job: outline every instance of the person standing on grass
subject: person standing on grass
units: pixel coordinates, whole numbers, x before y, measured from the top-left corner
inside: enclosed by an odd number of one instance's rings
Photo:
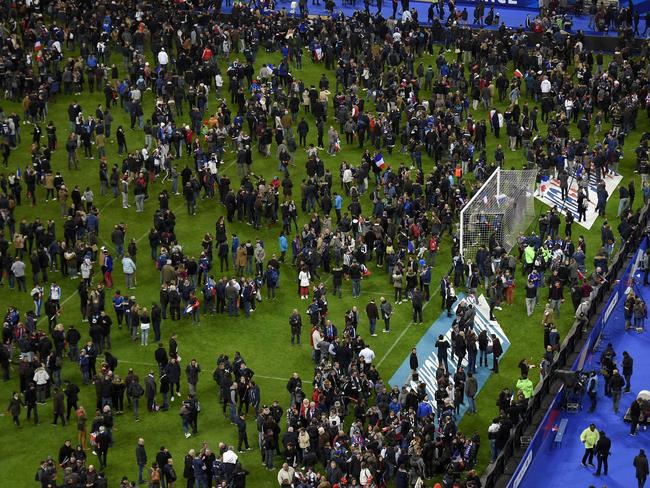
[[[125,276],[126,288],[129,289],[135,289],[135,279],[136,265],[127,252],[122,259],[123,272]]]
[[[468,372],[466,381],[465,386],[465,396],[467,397],[469,406],[468,407],[468,414],[477,414],[476,406],[475,397],[478,391],[478,382],[476,378],[472,372]]]
[[[141,344],[143,346],[148,346],[148,339],[151,322],[150,318],[149,313],[146,307],[141,310],[140,316],[140,322]]]
[[[190,428],[190,420],[192,413],[191,406],[188,401],[183,401],[180,408],[180,415],[185,438],[191,437]]]
[[[413,317],[412,319],[414,324],[422,324],[423,320],[423,312],[424,298],[422,293],[417,286],[413,291],[411,295],[411,299],[413,312]]]
[[[251,450],[248,439],[247,434],[247,426],[244,414],[235,417],[235,424],[237,425],[238,435],[238,440],[237,449],[239,453],[242,453],[242,445],[244,445],[247,451]]]
[[[36,385],[36,392],[37,400],[41,405],[45,405],[46,395],[46,391],[50,376],[42,363],[41,363],[34,373],[33,380]]]
[[[26,292],[26,286],[25,271],[26,267],[24,262],[17,256],[14,261],[11,265],[10,272],[10,278],[9,282],[10,284],[10,288],[13,289],[13,283],[14,279],[18,286],[18,291]]]
[[[21,407],[25,405],[20,397],[19,393],[14,391],[7,410],[12,417],[14,424],[18,427],[20,427],[20,419]],[[34,417],[37,418],[37,416]]]
[[[351,281],[352,287],[352,297],[357,299],[360,295],[361,289],[362,271],[360,265],[355,259],[349,267],[349,276]]]
[[[499,359],[503,352],[503,351],[500,339],[493,333],[491,336],[492,343],[492,347],[493,363],[492,372],[499,373]]]
[[[188,384],[188,389],[190,394],[194,395],[196,394],[197,386],[199,379],[199,375],[201,371],[201,367],[200,366],[194,357],[187,366],[185,371]]]
[[[143,473],[147,463],[147,455],[145,447],[145,443],[143,438],[139,438],[135,451],[136,458],[136,462],[138,467],[138,484],[144,484]]]
[[[584,429],[580,436],[580,441],[585,445],[585,451],[581,463],[583,467],[587,467],[587,460],[590,467],[595,467],[593,463],[594,451],[600,437],[599,431],[596,429],[596,425],[592,423],[588,428]]]
[[[270,471],[273,470],[273,459],[276,448],[277,442],[275,435],[272,429],[267,429],[264,435],[263,440],[264,462],[266,469]]]
[[[526,314],[529,317],[535,313],[535,305],[537,302],[537,288],[534,282],[528,279],[528,283],[526,286]]]
[[[560,307],[564,300],[563,292],[563,288],[562,284],[560,280],[555,279],[551,283],[549,289],[549,298],[551,306],[554,311],[557,318],[561,317],[560,316]]]
[[[377,335],[375,332],[376,327],[376,323],[379,317],[379,311],[375,303],[374,299],[371,299],[369,303],[366,306],[366,312],[369,323],[370,335],[375,338]]]
[[[79,445],[81,445],[82,449],[86,451],[87,419],[87,414],[83,406],[79,406],[76,412],[77,434],[77,440]]]
[[[151,413],[154,409],[154,404],[155,398],[157,391],[157,386],[153,371],[152,369],[145,378],[144,382],[145,384],[145,392],[147,403],[147,408]],[[161,381],[163,376],[162,367],[161,369]],[[136,419],[138,418],[136,414]],[[135,408],[134,413],[135,415]]]
[[[403,286],[403,274],[400,269],[400,268],[396,266],[393,273],[391,277],[394,289],[395,297],[395,301],[396,305],[402,304],[403,294],[402,296]]]
[[[380,297],[380,309],[382,318],[384,321],[384,328],[382,332],[386,333],[390,333],[390,319],[393,313],[393,309],[391,304],[387,301],[385,297]]]
[[[141,397],[146,393],[142,386],[139,382],[139,377],[136,375],[134,375],[131,382],[127,388],[127,394],[131,402],[136,423],[139,421],[139,401]],[[155,390],[155,383],[154,388]]]
[[[303,265],[303,266],[298,276],[299,290],[300,299],[304,300],[309,298],[310,279],[311,277],[307,267]]]
[[[36,399],[36,390],[34,382],[30,382],[27,388],[23,393],[24,404],[27,408],[27,420],[30,420],[32,411],[34,415],[34,424],[38,426],[39,420],[38,409],[38,405]]]
[[[102,424],[99,428],[99,431],[96,437],[96,441],[95,451],[99,459],[100,465],[100,469],[105,469],[107,465],[107,455],[109,448],[110,440],[110,436],[105,427]]]
[[[509,270],[506,270],[504,277],[504,282],[506,302],[508,305],[512,305],[514,302],[515,279],[514,275],[511,274]]]
[[[289,323],[291,332],[291,344],[294,345],[294,341],[297,341],[298,346],[300,344],[300,340],[302,325],[302,319],[297,309],[294,309],[289,319]]]

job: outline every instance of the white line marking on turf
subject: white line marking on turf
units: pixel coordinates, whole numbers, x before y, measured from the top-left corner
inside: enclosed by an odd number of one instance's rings
[[[376,365],[378,369],[384,361],[391,353],[406,333],[414,323],[412,319],[407,326],[398,337],[394,343],[390,347],[384,355]],[[432,303],[434,297],[439,293],[439,289],[436,289],[433,294],[431,294],[429,301],[424,304],[423,309],[423,315],[424,311],[429,304]]]

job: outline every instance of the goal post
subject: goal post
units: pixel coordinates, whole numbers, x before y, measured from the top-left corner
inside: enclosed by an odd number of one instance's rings
[[[489,246],[490,240],[495,239],[502,247],[508,251],[516,245],[518,236],[527,229],[535,216],[534,203],[534,193],[537,170],[505,170],[497,168],[471,198],[460,211],[460,253],[467,260],[473,260],[477,250],[481,245]]]

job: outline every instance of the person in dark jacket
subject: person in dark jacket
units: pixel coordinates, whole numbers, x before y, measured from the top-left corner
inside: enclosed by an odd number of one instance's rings
[[[143,476],[143,472],[145,467],[147,463],[147,455],[145,447],[143,438],[139,438],[135,451],[136,458],[136,462],[138,466],[138,484],[144,484]]]
[[[173,484],[177,479],[177,475],[175,469],[173,465],[173,460],[170,456],[167,460],[167,464],[163,468],[163,472],[166,483],[166,486],[173,486]]]
[[[411,297],[413,312],[413,319],[414,324],[422,324],[423,320],[423,304],[424,300],[422,292],[419,288],[415,288],[413,292]]]
[[[67,400],[66,405],[66,420],[69,421],[70,419],[71,412],[76,411],[78,407],[78,397],[80,390],[78,386],[66,379],[65,384],[65,395]]]
[[[162,314],[162,310],[160,306],[156,303],[152,303],[151,312],[151,320],[154,333],[154,341],[158,343],[161,339],[161,330]]]
[[[191,448],[188,454],[184,458],[184,463],[183,476],[187,481],[187,487],[193,487],[195,480],[194,473],[193,462],[195,455],[195,450]]]
[[[634,458],[633,465],[636,471],[636,477],[638,481],[638,488],[643,488],[649,474],[649,469],[648,460],[646,455],[644,449],[640,449],[639,454]]]
[[[379,317],[379,311],[374,300],[372,298],[366,306],[366,314],[369,321],[370,333],[371,336],[374,337],[377,335],[375,332],[376,323]]]
[[[631,384],[631,377],[633,373],[633,365],[634,361],[627,351],[624,351],[622,361],[622,374],[625,380],[625,391],[626,393],[630,392]]]
[[[419,361],[417,355],[417,349],[413,348],[410,355],[409,360],[409,366],[412,371],[418,369],[419,365]]]
[[[614,369],[611,377],[609,381],[609,384],[613,402],[613,408],[615,413],[618,413],[621,395],[625,382],[623,378],[619,373],[618,369]]]
[[[606,436],[605,432],[601,430],[599,439],[595,447],[595,450],[597,458],[597,468],[595,474],[596,476],[600,476],[601,472],[601,468],[604,469],[604,475],[607,476],[608,472],[608,458],[610,454],[611,446],[611,440]]]
[[[492,370],[495,374],[499,372],[499,359],[503,352],[502,346],[500,341],[495,334],[492,334],[492,346],[493,362],[493,366]]]
[[[166,374],[170,385],[170,393],[171,401],[174,401],[174,395],[180,397],[180,379],[181,373],[180,366],[176,358],[170,354],[170,360],[168,364],[165,369]]]
[[[167,366],[168,362],[168,356],[166,351],[162,343],[159,343],[157,348],[154,354],[154,356],[159,368],[159,371],[161,371]]]
[[[637,429],[641,414],[641,407],[640,400],[636,399],[632,402],[629,412],[630,420],[630,435],[635,437]]]
[[[242,453],[242,444],[246,446],[246,450],[251,450],[248,440],[246,426],[245,415],[242,415],[235,417],[235,422],[237,426],[238,430],[238,452]]]
[[[435,346],[437,348],[437,352],[439,367],[444,367],[445,372],[448,372],[448,350],[450,346],[449,342],[446,340],[442,334],[440,334],[436,343]]]
[[[65,397],[63,392],[59,389],[55,387],[53,398],[53,414],[54,416],[53,421],[53,425],[57,425],[58,418],[60,418],[63,426],[65,427],[65,407],[64,403]]]
[[[103,425],[99,427],[99,431],[96,439],[96,443],[95,450],[98,456],[100,464],[100,469],[104,469],[107,464],[107,454],[109,447],[110,440],[110,436]]]
[[[23,402],[17,392],[13,392],[12,398],[11,399],[7,410],[12,417],[14,424],[18,427],[20,427],[20,419],[21,407],[23,406]]]
[[[157,387],[153,371],[150,371],[148,375],[144,378],[146,401],[147,399],[147,408],[149,412],[153,411]]]
[[[38,422],[39,424],[38,406],[36,394],[36,388],[34,383],[30,382],[28,387],[23,393],[24,403],[27,408],[27,419],[29,420],[31,416],[32,410],[34,415],[34,422],[37,426]]]

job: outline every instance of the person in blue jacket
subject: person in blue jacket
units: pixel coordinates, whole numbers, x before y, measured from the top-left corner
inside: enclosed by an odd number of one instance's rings
[[[278,242],[281,253],[280,262],[284,264],[285,260],[286,253],[288,249],[288,244],[287,239],[283,231],[280,235],[278,241]]]
[[[428,400],[428,395],[424,397],[424,398],[419,404],[418,406],[417,413],[418,418],[422,419],[432,414],[433,412],[432,406]]]

